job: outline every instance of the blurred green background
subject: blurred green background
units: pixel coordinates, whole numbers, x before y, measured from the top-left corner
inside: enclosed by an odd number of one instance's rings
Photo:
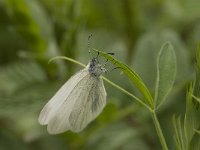
[[[98,118],[94,121],[83,131],[79,135],[69,131],[58,135],[48,135],[46,127],[38,124],[38,115],[45,104],[66,80],[81,67],[66,61],[57,60],[52,63],[48,64],[48,60],[53,57],[60,55],[67,56],[87,64],[89,60],[88,49],[88,36],[93,33],[93,37],[90,41],[90,47],[109,52],[114,52],[116,58],[129,65],[140,75],[147,85],[152,93],[154,92],[156,75],[156,58],[162,44],[169,40],[172,44],[176,52],[178,69],[175,86],[171,92],[167,102],[163,104],[158,113],[158,116],[165,136],[170,149],[174,148],[173,135],[172,118],[173,114],[180,115],[184,115],[185,109],[185,102],[186,86],[194,77],[194,67],[196,51],[200,36],[200,5],[199,0],[0,0],[0,150],[80,150],[157,150],[161,149],[159,141],[149,113],[146,109],[130,98],[109,85],[105,84],[108,96],[107,101],[107,106]],[[105,76],[135,94],[133,87],[119,70],[113,70]]]

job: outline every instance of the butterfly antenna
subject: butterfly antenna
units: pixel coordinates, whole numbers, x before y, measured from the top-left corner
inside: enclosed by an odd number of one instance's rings
[[[91,33],[88,37],[88,51],[90,59],[91,59],[91,53],[90,40],[92,36],[92,35]]]

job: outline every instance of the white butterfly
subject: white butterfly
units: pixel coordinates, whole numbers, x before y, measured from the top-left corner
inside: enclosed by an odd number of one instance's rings
[[[57,92],[44,107],[41,112],[39,116],[39,123],[43,125],[47,125],[47,129],[50,134],[56,134],[64,132],[68,130],[75,132],[79,132],[83,130],[86,126],[100,114],[104,107],[106,103],[106,93],[101,75],[107,71],[98,61],[97,58],[93,58],[83,70],[81,70],[70,78]]]

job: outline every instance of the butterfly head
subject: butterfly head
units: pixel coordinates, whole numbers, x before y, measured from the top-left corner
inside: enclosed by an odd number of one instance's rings
[[[91,74],[95,76],[99,76],[106,72],[108,71],[106,70],[108,69],[104,68],[104,66],[99,63],[97,59],[98,58],[94,58],[90,61],[89,66],[89,68],[88,69],[90,73]]]

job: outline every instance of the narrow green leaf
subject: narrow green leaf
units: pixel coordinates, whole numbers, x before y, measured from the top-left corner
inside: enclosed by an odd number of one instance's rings
[[[162,103],[165,99],[168,94],[172,88],[175,80],[176,74],[176,69],[177,71],[176,64],[176,56],[173,48],[171,44],[169,43],[164,43],[158,55],[157,60],[157,77],[155,93],[154,106],[156,107]]]
[[[144,97],[145,99],[144,98],[144,103],[151,107],[153,110],[153,100],[151,95],[149,91],[146,86],[142,80],[139,76],[138,74],[137,74],[129,67],[116,59],[109,54],[106,53],[102,51],[97,50],[93,49],[97,52],[103,57],[107,59],[112,62],[115,66],[122,70],[125,75],[127,75],[127,76],[137,88]]]
[[[185,142],[184,135],[183,127],[181,121],[181,117],[175,118],[177,117],[173,116],[173,124],[175,132],[174,133],[174,137],[176,149],[181,150],[185,150],[186,148]]]
[[[200,130],[196,130],[194,131],[200,135]]]
[[[188,149],[195,150],[199,150],[200,144],[200,135],[199,137],[200,121],[199,117],[200,115],[200,77],[200,46],[197,51],[197,55],[196,59],[197,61],[195,70],[196,72],[196,78],[194,82],[190,86],[187,95],[186,108],[185,127],[185,131],[187,136],[188,144]]]
[[[186,139],[188,147],[192,146],[191,145],[190,143],[197,138],[194,138],[195,132],[196,134],[195,130],[198,130],[200,126],[200,120],[199,118],[200,114],[200,110],[199,103],[193,99],[194,85],[195,84],[190,84],[190,85],[187,92],[186,101],[186,111],[184,125]]]
[[[196,101],[200,103],[200,98],[197,97],[193,95],[192,96]]]

